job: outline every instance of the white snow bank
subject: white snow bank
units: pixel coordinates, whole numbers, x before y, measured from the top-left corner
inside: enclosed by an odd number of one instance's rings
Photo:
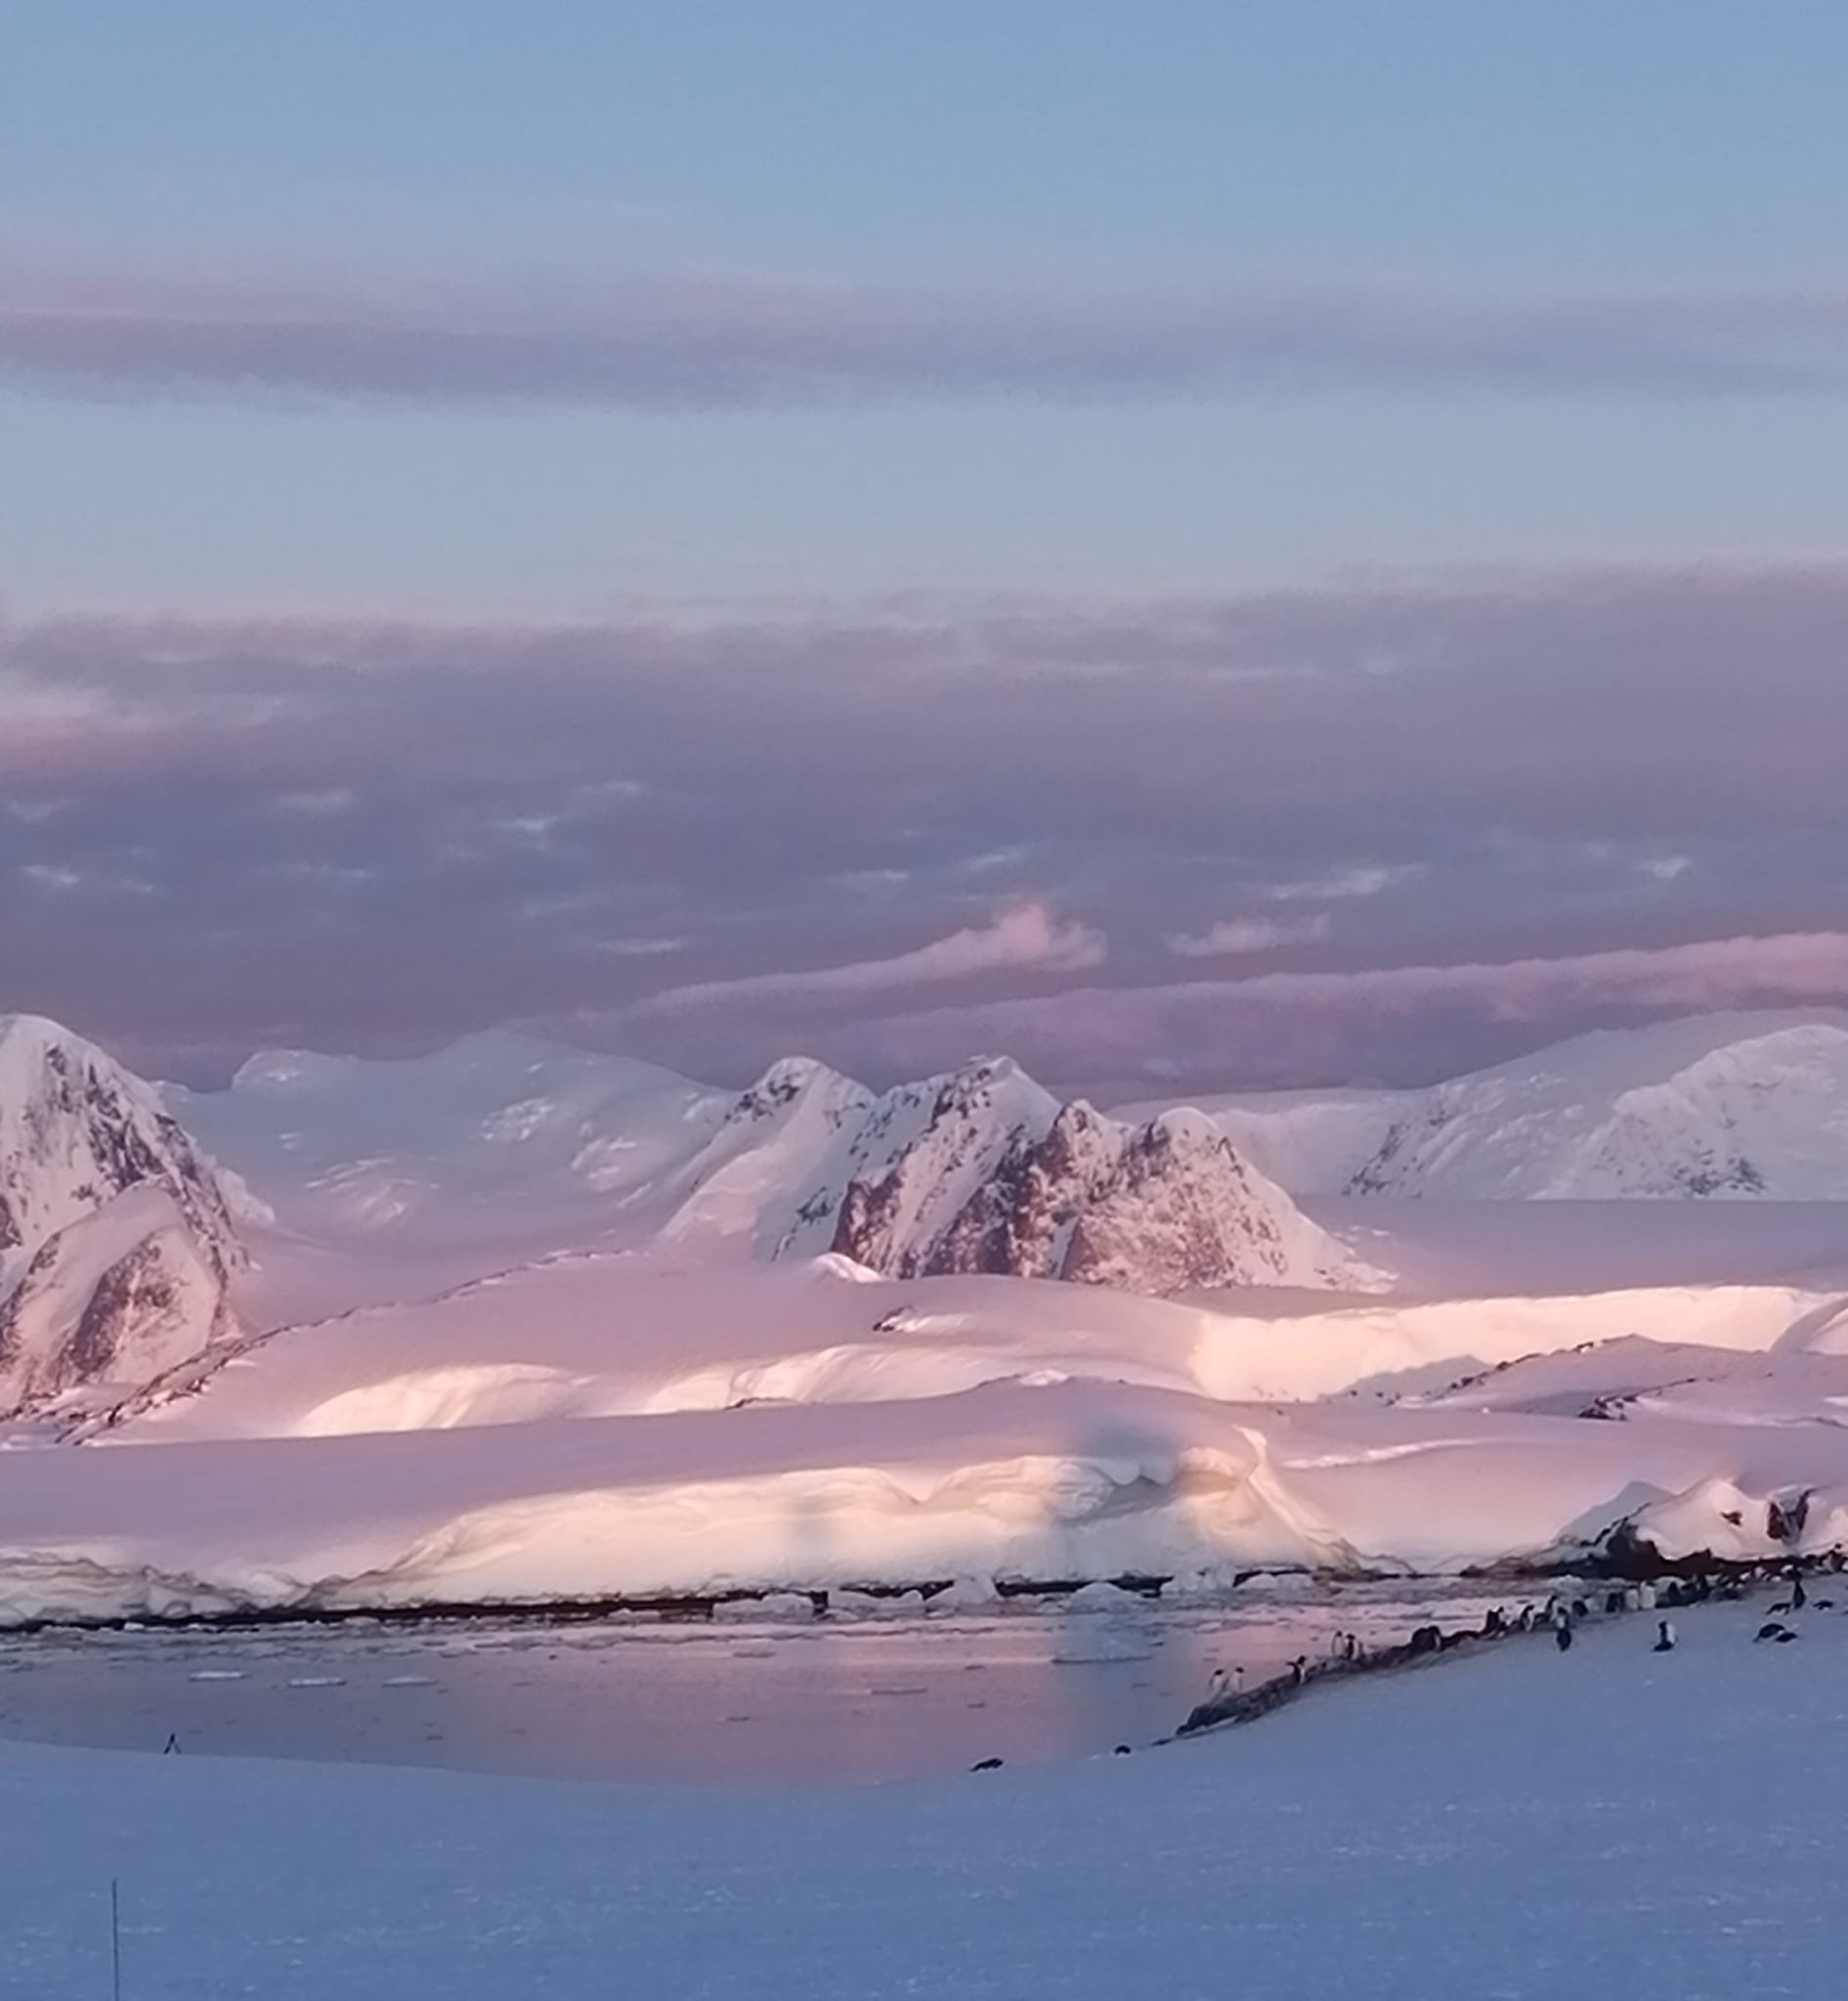
[[[1226,1405],[1173,1391],[1078,1382],[1035,1390],[1008,1384],[907,1403],[790,1406],[369,1435],[0,1454],[0,1618],[122,1615],[243,1605],[365,1607],[431,1602],[657,1596],[998,1576],[1079,1579],[1196,1573],[1223,1565],[1437,1573],[1585,1544],[1636,1509],[1724,1477],[1753,1495],[1848,1484],[1848,1430],[1641,1422],[1619,1425],[1372,1407]]]
[[[1171,1389],[1225,1400],[1298,1401],[1360,1389],[1380,1395],[1450,1387],[1499,1362],[1631,1336],[1716,1350],[1765,1351],[1830,1306],[1831,1297],[1785,1285],[1639,1289],[1566,1297],[1320,1304],[1317,1296],[1213,1295],[1210,1303],[1160,1301],[1058,1283],[978,1278],[845,1283],[815,1267],[732,1267],[689,1272],[632,1256],[583,1255],[524,1266],[424,1302],[366,1309],[252,1343],[197,1393],[156,1404],[107,1435],[136,1442],[410,1430],[544,1420],[719,1410],[754,1402],[871,1403],[952,1395],[992,1383],[1088,1381]]]

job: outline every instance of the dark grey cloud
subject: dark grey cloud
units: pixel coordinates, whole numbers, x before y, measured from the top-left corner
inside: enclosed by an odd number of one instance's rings
[[[1848,570],[1478,577],[1106,608],[966,607],[519,628],[73,617],[0,631],[0,1006],[36,1007],[200,1074],[257,1043],[414,1047],[503,1018],[547,1019],[692,1069],[733,1078],[796,1045],[890,1075],[1008,1035],[1055,1081],[1135,1080],[1148,1063],[1180,1066],[1188,1085],[1255,1076],[1426,1076],[1621,1011],[1814,994],[1835,977],[1832,947],[1734,947],[1729,940],[1831,937],[1845,928]],[[1483,972],[1416,983],[1417,1007],[1382,1006],[1366,979],[1404,969],[1506,967],[1526,960],[1594,968],[1501,983]],[[1690,948],[1725,977],[1630,977],[1608,955]],[[1242,984],[1277,972],[1326,980],[1286,994]]]
[[[648,408],[718,408],[967,395],[1125,396],[1244,388],[1310,391],[1356,385],[1547,394],[1616,393],[1651,396],[1837,395],[1848,385],[1848,290],[1645,291],[1568,295],[1500,295],[1380,287],[1220,285],[1118,293],[633,276],[588,287],[507,280],[496,283],[107,280],[17,270],[0,294],[0,373],[29,383],[108,393],[557,403]]]

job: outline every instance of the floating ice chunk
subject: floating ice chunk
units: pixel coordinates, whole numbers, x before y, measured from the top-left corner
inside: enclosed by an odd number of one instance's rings
[[[814,1603],[807,1596],[797,1593],[769,1593],[759,1597],[721,1600],[712,1606],[712,1618],[719,1621],[810,1621],[814,1616]]]
[[[934,1612],[993,1609],[999,1602],[999,1595],[992,1576],[967,1576],[954,1579],[946,1589],[931,1596],[927,1601],[927,1609]]]
[[[906,1590],[887,1595],[867,1593],[849,1589],[833,1592],[830,1597],[831,1609],[857,1616],[886,1618],[915,1615],[927,1607],[922,1591]]]
[[[1058,1610],[1077,1613],[1106,1613],[1144,1609],[1147,1602],[1139,1595],[1105,1581],[1094,1581],[1057,1600]]]

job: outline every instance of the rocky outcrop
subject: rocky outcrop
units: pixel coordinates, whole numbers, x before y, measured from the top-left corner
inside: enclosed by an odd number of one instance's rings
[[[1197,1113],[1173,1111],[1136,1128],[1110,1120],[1083,1100],[1055,1106],[1045,1119],[1017,1119],[1001,1130],[970,1120],[970,1090],[945,1088],[921,1131],[884,1166],[849,1179],[838,1205],[831,1250],[896,1278],[971,1273],[1053,1278],[1150,1293],[1243,1285],[1335,1286],[1363,1283],[1367,1275],[1335,1240],[1307,1219],[1284,1193],[1245,1164],[1213,1123]],[[920,1198],[955,1188],[954,1203]]]

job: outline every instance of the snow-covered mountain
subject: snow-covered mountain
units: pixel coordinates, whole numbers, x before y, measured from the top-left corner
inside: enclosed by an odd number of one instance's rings
[[[1149,1292],[1239,1284],[1354,1286],[1372,1276],[1198,1115],[1168,1114],[1135,1128],[1054,1096],[1006,1059],[975,1060],[951,1073],[878,1093],[811,1059],[784,1059],[742,1094],[713,1090],[625,1058],[592,1054],[510,1034],[489,1034],[423,1058],[384,1063],[281,1053],[253,1058],[223,1093],[171,1092],[169,1102],[285,1232],[442,1259],[450,1282],[551,1251],[656,1249],[695,1261],[735,1255],[769,1260],[839,1253],[886,1276],[985,1272],[1061,1278]]]
[[[1357,1286],[1369,1275],[1326,1233],[1309,1221],[1281,1190],[1247,1167],[1222,1132],[1199,1113],[1169,1112],[1140,1127],[1124,1126],[1080,1100],[1006,1124],[980,1118],[998,1064],[945,1081],[923,1129],[881,1168],[856,1172],[836,1209],[832,1248],[880,1272],[898,1277],[980,1273],[1054,1278],[1151,1293],[1238,1285]]]
[[[225,1201],[209,1167],[153,1092],[97,1048],[52,1023],[29,1016],[0,1017],[0,1413],[83,1392],[89,1399],[140,1385],[231,1331],[225,1288],[241,1256]]]
[[[1827,1211],[1667,1206],[1618,1221],[1655,1247],[1612,1261],[1612,1210],[1435,1202],[1362,1207],[1365,1255],[1403,1275],[1405,1232],[1490,1239],[1447,1290],[1425,1270],[1359,1300],[1352,1256],[1197,1111],[1116,1118],[1057,1098],[1002,1059],[880,1093],[808,1060],[780,1063],[744,1093],[709,1089],[646,1066],[501,1034],[404,1064],[265,1056],[225,1091],[153,1097],[74,1040],[36,1024],[9,1032],[6,1148],[11,1397],[56,1416],[16,1435],[89,1441],[85,1450],[0,1452],[0,1619],[681,1594],[1133,1575],[1218,1579],[1271,1564],[1365,1572],[1575,1559],[1618,1532],[1673,1554],[1784,1550],[1791,1496],[1808,1497],[1803,1548],[1848,1547],[1848,1432],[1840,1426],[1848,1276]],[[1536,1161],[1673,1164],[1719,1128],[1771,1186],[1810,1137],[1816,1179],[1826,1169],[1842,1022],[1789,1019],[1597,1042],[1427,1095],[1444,1115],[1388,1148],[1411,1102],[1398,1099],[1361,1153],[1518,1186]],[[238,1338],[219,1339],[235,1248],[219,1188],[172,1114],[211,1149],[258,1269],[232,1274]],[[1679,1278],[1674,1243],[1741,1234],[1760,1245]],[[1289,1128],[1305,1155],[1356,1113],[1354,1099]],[[1517,1222],[1528,1281],[1488,1289]],[[1610,1146],[1640,1095],[1654,1151]]]
[[[1848,1014],[1821,1013],[1706,1016],[1581,1037],[1522,1059],[1420,1090],[1304,1092],[1215,1098],[1206,1107],[1239,1151],[1297,1194],[1350,1193],[1515,1199],[1760,1197],[1788,1201],[1848,1200]]]

